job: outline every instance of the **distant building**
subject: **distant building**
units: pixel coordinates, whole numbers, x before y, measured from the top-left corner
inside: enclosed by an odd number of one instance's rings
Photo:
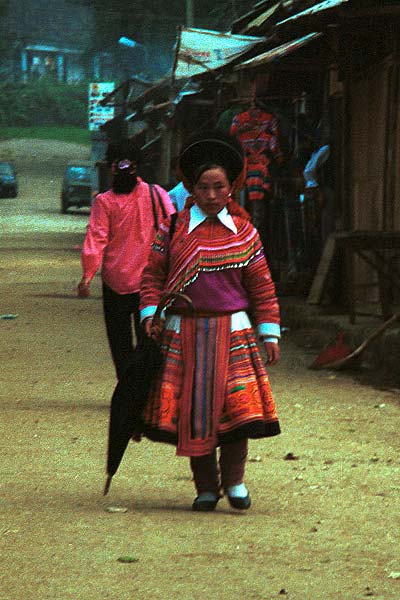
[[[63,0],[54,0],[46,3],[35,0],[19,0],[19,2],[10,1],[5,3],[1,13],[0,36],[3,40],[0,51],[0,65],[2,72],[15,81],[25,81],[36,78],[51,77],[60,82],[73,83],[85,80],[100,79],[105,77],[113,79],[118,75],[112,67],[115,63],[111,52],[92,53],[92,43],[94,36],[94,16],[92,7],[80,5]]]

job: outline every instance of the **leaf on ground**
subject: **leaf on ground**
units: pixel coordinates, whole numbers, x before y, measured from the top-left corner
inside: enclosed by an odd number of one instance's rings
[[[111,506],[109,506],[106,508],[106,512],[113,513],[124,513],[128,512],[128,509],[125,507]]]
[[[259,455],[252,457],[249,458],[249,462],[261,462],[262,460],[261,456],[257,456]]]
[[[117,560],[122,563],[134,563],[139,562],[139,558],[131,556],[120,556]]]
[[[388,576],[389,578],[396,579],[400,579],[400,572],[391,572]]]
[[[299,460],[299,456],[297,456],[293,453],[291,452],[289,452],[285,455],[284,460]]]

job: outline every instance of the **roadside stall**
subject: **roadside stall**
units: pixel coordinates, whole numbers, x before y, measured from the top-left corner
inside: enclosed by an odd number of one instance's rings
[[[261,172],[262,180],[255,183],[259,201],[264,204],[265,239],[269,249],[270,261],[283,293],[292,290],[305,291],[315,268],[315,260],[320,252],[323,241],[322,218],[321,185],[319,169],[321,160],[310,171],[309,183],[305,179],[304,172],[312,156],[325,146],[329,146],[326,121],[327,117],[324,90],[324,64],[327,59],[325,45],[319,32],[313,32],[307,35],[279,44],[259,55],[243,62],[234,68],[235,72],[252,74],[253,82],[253,96],[244,111],[235,116],[230,130],[235,131],[237,124],[251,114],[253,132],[249,133],[249,124],[241,123],[256,152],[260,145],[260,139],[262,130],[267,142],[261,156],[263,162],[256,164],[255,169]],[[249,169],[246,200],[250,210],[255,198],[253,173]],[[262,163],[268,163],[262,172]],[[253,151],[250,146],[249,159]]]
[[[116,123],[120,133],[122,122],[124,135],[135,136],[133,129],[138,121],[145,124],[145,132],[141,131],[140,143],[147,157],[147,178],[166,186],[172,184],[171,163],[178,152],[183,138],[195,129],[214,125],[218,115],[219,99],[222,92],[222,72],[225,66],[232,64],[243,56],[248,56],[256,46],[264,42],[265,38],[236,35],[214,31],[183,27],[178,30],[173,66],[169,75],[148,87],[138,94],[133,91],[131,81],[127,81],[101,102],[105,105],[115,104],[118,118],[104,128],[110,136]]]
[[[279,35],[305,34],[311,31],[322,31],[335,56],[327,70],[327,89],[331,115],[331,130],[334,149],[335,229],[326,241],[309,295],[309,303],[337,300],[338,296],[348,306],[351,320],[355,320],[357,312],[373,313],[387,318],[392,311],[390,307],[400,301],[398,277],[400,259],[397,239],[400,228],[400,216],[397,199],[400,189],[400,111],[399,107],[400,81],[400,5],[396,1],[325,0],[276,24]],[[334,281],[332,277],[338,258],[342,257],[343,265]]]

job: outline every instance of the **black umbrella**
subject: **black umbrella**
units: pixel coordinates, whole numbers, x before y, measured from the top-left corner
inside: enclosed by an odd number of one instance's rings
[[[130,366],[119,380],[113,393],[111,402],[108,439],[107,472],[107,477],[104,489],[104,496],[108,493],[112,478],[117,471],[130,439],[136,434],[140,434],[142,430],[142,415],[152,383],[163,362],[163,356],[158,342],[144,335],[134,352]],[[183,294],[170,292],[164,295],[161,299],[152,323],[159,324],[162,310],[169,305],[178,297],[183,299],[193,308],[191,300]]]

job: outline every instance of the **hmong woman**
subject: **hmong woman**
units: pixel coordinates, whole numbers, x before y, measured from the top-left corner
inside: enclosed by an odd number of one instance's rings
[[[207,131],[194,136],[184,145],[180,155],[180,167],[186,186],[191,192],[184,209],[178,215],[172,236],[169,218],[161,225],[141,281],[141,315],[147,335],[161,338],[165,361],[151,392],[144,416],[144,435],[153,440],[176,444],[178,455],[189,457],[197,493],[192,508],[197,511],[213,511],[224,492],[231,506],[237,509],[248,509],[252,501],[244,482],[244,475],[249,439],[279,435],[280,429],[268,378],[257,343],[257,337],[263,342],[268,365],[274,365],[279,359],[279,308],[274,287],[257,230],[252,225],[248,215],[232,198],[231,194],[243,176],[244,162],[242,147],[236,139],[219,131]],[[167,311],[163,333],[151,322],[161,295],[167,291],[182,292],[192,300],[195,310],[194,315],[179,298]],[[249,314],[256,327],[257,335],[251,324]]]

